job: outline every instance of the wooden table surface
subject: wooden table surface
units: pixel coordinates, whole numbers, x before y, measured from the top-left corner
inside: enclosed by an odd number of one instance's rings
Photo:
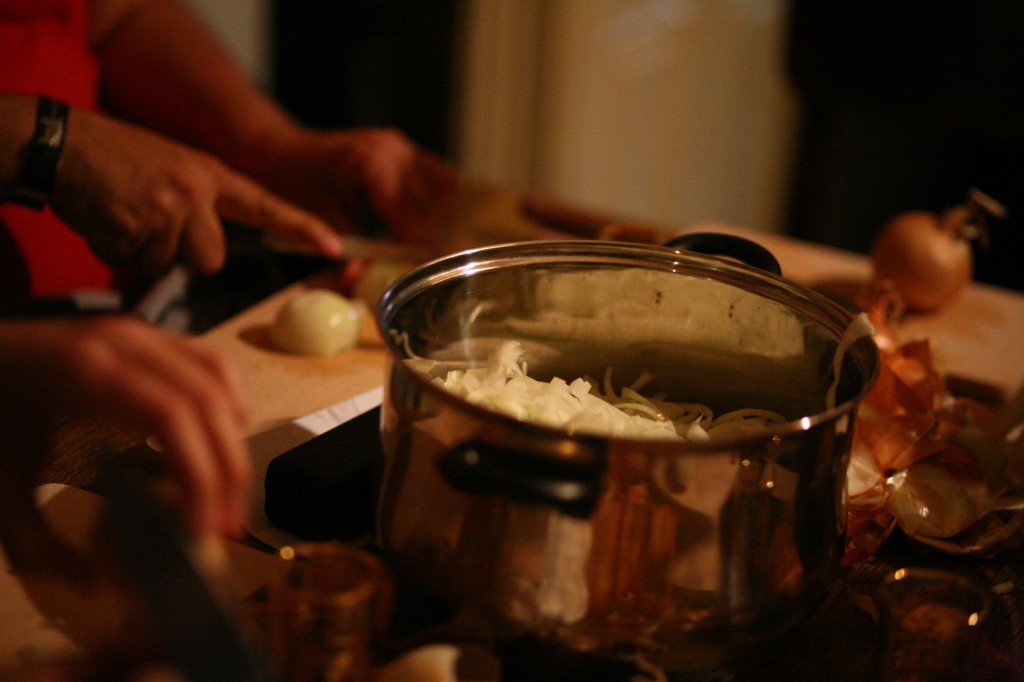
[[[1024,671],[1024,548],[1009,550],[991,559],[957,558],[924,554],[895,536],[874,557],[847,570],[809,622],[776,659],[741,679],[762,680],[847,680],[859,682],[875,678],[876,626],[862,605],[885,575],[897,568],[912,565],[938,566],[967,575],[984,587],[1009,586],[1009,591],[993,596],[994,606],[983,633],[1002,664],[1004,680],[1011,670]],[[255,435],[381,385],[384,377],[384,351],[370,320],[358,348],[330,358],[314,359],[292,356],[274,350],[267,341],[266,330],[285,301],[304,288],[333,280],[329,271],[325,280],[314,280],[289,287],[202,335],[201,342],[223,350],[239,364],[253,413],[250,432]],[[1004,396],[1024,382],[1024,355],[1020,341],[1024,336],[1024,295],[973,284],[955,304],[936,315],[909,317],[900,329],[904,338],[929,337],[949,373]],[[690,227],[745,233],[773,251],[789,279],[841,296],[869,278],[871,269],[865,257],[800,242],[774,234],[750,233],[728,225],[706,225]],[[526,219],[519,211],[519,193],[486,189],[467,191],[447,233],[445,252],[494,242],[553,237],[558,235]],[[124,450],[138,446],[117,434],[77,423],[60,436],[63,455],[51,472],[51,480],[99,490]]]

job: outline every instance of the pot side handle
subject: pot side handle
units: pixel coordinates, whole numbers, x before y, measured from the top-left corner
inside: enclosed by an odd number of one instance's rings
[[[707,255],[719,255],[733,258],[741,262],[779,276],[782,274],[780,265],[772,253],[762,246],[746,238],[730,234],[710,232],[695,232],[678,236],[666,242],[664,246],[686,250]]]
[[[442,476],[455,489],[471,494],[496,494],[510,500],[529,505],[547,505],[566,515],[583,519],[591,517],[603,489],[601,468],[589,464],[499,447],[480,441],[469,441],[456,446],[442,455],[438,463]]]

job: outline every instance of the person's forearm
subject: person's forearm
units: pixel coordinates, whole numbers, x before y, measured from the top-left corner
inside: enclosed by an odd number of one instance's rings
[[[36,106],[36,98],[18,94],[0,93],[0,203],[7,201],[11,198],[18,177],[21,171],[25,152],[33,135]]]
[[[115,115],[151,128],[211,152],[245,172],[259,176],[259,167],[274,150],[270,143],[280,143],[298,130],[289,116],[269,97],[250,81],[209,32],[188,10],[170,0],[95,0],[94,45],[101,64],[101,102]],[[113,15],[102,8],[115,7]]]

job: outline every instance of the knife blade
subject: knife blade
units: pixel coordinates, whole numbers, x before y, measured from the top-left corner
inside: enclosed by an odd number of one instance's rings
[[[377,260],[393,260],[420,263],[431,260],[434,254],[427,247],[405,243],[383,238],[369,238],[353,234],[342,234],[343,248],[338,260],[360,259]],[[328,259],[328,257],[316,251],[307,243],[281,236],[265,233],[261,240],[262,247],[279,254],[296,255]]]
[[[671,232],[650,225],[616,220],[598,215],[590,212],[541,195],[529,194],[522,197],[520,203],[520,210],[523,215],[532,221],[546,228],[589,239],[635,242],[649,244],[663,244],[673,237]]]

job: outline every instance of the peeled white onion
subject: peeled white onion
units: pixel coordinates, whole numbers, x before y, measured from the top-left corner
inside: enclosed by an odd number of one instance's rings
[[[304,355],[328,356],[355,346],[359,338],[361,317],[359,308],[338,293],[327,289],[311,289],[297,295],[286,303],[269,329],[271,342],[278,348],[287,352]]]
[[[378,682],[458,682],[456,668],[460,653],[456,646],[445,644],[431,644],[420,647],[409,652],[385,666],[379,671]]]

